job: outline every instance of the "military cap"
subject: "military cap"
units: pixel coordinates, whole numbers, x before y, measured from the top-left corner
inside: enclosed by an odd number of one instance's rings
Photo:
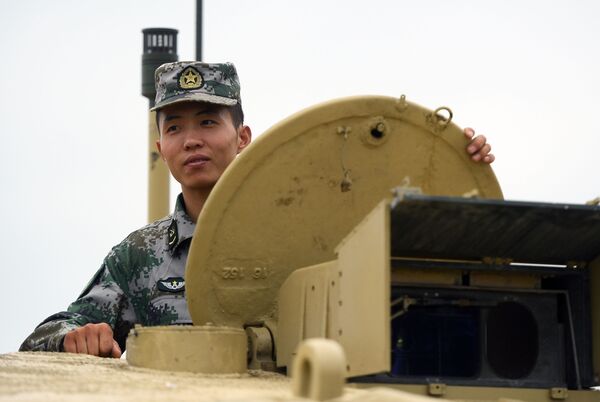
[[[175,103],[195,101],[205,102],[230,106],[241,102],[240,95],[240,86],[235,66],[231,63],[206,63],[195,61],[183,61],[179,62],[167,63],[157,68],[155,72],[155,78],[156,92],[155,105],[150,111],[154,111]]]

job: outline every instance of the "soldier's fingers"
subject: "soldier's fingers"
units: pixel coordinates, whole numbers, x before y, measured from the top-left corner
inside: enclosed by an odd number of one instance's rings
[[[65,352],[72,353],[77,353],[77,348],[76,343],[74,337],[74,331],[71,331],[66,334],[63,341],[63,349]]]
[[[470,139],[474,136],[475,132],[472,128],[468,127],[463,130],[463,131],[465,135],[468,139]]]
[[[86,342],[87,352],[85,353],[96,356],[99,356],[99,335],[101,334],[92,327],[87,327],[85,332],[86,336]]]
[[[121,348],[120,347],[116,341],[117,340],[113,340],[113,345],[112,349],[111,356],[115,358],[120,358],[122,354]]]
[[[486,144],[481,147],[481,148],[477,153],[472,155],[472,159],[475,161],[483,160],[489,153],[491,150],[491,146],[488,144]]]
[[[483,162],[488,163],[488,164],[493,162],[495,160],[495,156],[492,154],[488,154],[483,158]]]
[[[103,357],[108,357],[112,355],[113,345],[114,339],[113,341],[112,331],[99,331],[99,355]]]
[[[467,148],[467,152],[470,154],[473,154],[479,151],[486,143],[486,137],[482,135],[478,135],[480,136],[475,137],[470,143]]]
[[[487,143],[483,145],[479,152],[483,157],[489,154],[491,150],[491,145],[488,143]]]
[[[89,353],[88,352],[86,338],[85,334],[80,330],[76,330],[75,333],[76,353],[85,354]]]

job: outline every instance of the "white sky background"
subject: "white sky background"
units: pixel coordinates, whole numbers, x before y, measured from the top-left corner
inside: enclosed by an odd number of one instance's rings
[[[209,62],[234,61],[241,79],[246,119],[256,135],[290,114],[321,101],[358,94],[407,95],[407,99],[431,109],[444,105],[452,108],[458,126],[472,126],[489,137],[498,158],[493,167],[507,199],[581,203],[600,195],[600,171],[596,157],[600,148],[600,23],[600,2],[531,0],[328,1],[204,0],[204,59]],[[4,226],[0,235],[1,311],[0,353],[14,351],[39,322],[52,313],[66,309],[100,265],[108,250],[133,230],[146,224],[147,100],[140,95],[142,28],[167,27],[179,29],[179,60],[195,59],[195,0],[52,0],[0,0],[0,123],[3,148],[0,163],[0,218]]]

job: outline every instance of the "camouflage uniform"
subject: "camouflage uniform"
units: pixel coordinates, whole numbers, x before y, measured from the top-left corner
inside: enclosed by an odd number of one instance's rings
[[[66,333],[76,328],[87,324],[104,322],[110,324],[114,331],[114,337],[124,351],[128,330],[136,323],[148,326],[178,324],[192,324],[185,298],[184,272],[190,243],[196,225],[185,212],[182,195],[180,193],[173,214],[152,223],[132,233],[118,245],[114,247],[105,259],[101,267],[78,299],[69,306],[67,311],[52,315],[42,322],[20,347],[21,351],[31,350],[40,351],[61,351],[64,337]]]
[[[100,269],[78,299],[68,307],[67,311],[53,315],[42,322],[22,344],[19,350],[62,351],[64,337],[69,331],[90,323],[108,323],[113,329],[113,334],[123,351],[129,329],[137,323],[147,326],[178,324],[192,324],[184,293],[184,273],[189,248],[195,225],[186,213],[182,195],[180,193],[173,214],[132,233],[122,242],[111,250]],[[158,110],[163,107],[180,102],[204,102],[230,106],[241,103],[239,82],[235,66],[230,63],[205,63],[193,61],[162,64],[155,72],[156,92],[155,106],[150,110]]]

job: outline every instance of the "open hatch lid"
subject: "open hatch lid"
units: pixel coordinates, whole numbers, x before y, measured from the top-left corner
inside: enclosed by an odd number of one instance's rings
[[[360,96],[336,100],[312,107],[287,118],[264,133],[236,158],[216,184],[200,214],[189,252],[186,268],[186,299],[194,325],[211,324],[238,327],[251,323],[275,321],[277,314],[277,295],[282,284],[294,270],[336,259],[335,248],[378,203],[391,196],[390,190],[404,183],[433,195],[457,196],[475,192],[483,198],[502,198],[501,190],[490,166],[473,162],[465,151],[468,141],[461,129],[450,120],[449,108],[429,110],[408,101],[403,97]]]

